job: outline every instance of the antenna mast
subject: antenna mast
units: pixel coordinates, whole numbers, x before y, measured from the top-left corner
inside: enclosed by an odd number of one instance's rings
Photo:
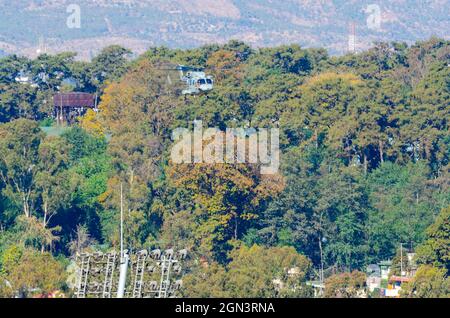
[[[128,267],[129,259],[128,251],[124,251],[123,233],[124,235],[123,226],[123,183],[121,183],[120,190],[120,247],[120,269],[119,284],[117,292],[117,298],[124,298],[125,293],[126,279]]]
[[[352,21],[350,24],[349,30],[348,47],[348,51],[349,53],[354,54],[356,53],[356,26],[355,22]]]
[[[124,254],[123,243],[123,183],[121,183],[120,186],[120,251],[121,261],[123,261]]]

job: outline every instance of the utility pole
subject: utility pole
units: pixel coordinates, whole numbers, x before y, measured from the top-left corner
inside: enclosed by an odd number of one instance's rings
[[[124,242],[123,237],[124,233],[123,224],[123,185],[121,182],[120,189],[120,269],[119,284],[117,294],[117,298],[124,298],[125,289],[129,258],[128,251],[124,251]]]

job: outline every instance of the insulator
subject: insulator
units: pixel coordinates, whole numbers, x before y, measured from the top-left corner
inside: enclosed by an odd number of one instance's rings
[[[140,251],[136,254],[143,256],[147,256],[148,255],[148,251],[146,250],[142,250]]]
[[[169,258],[173,256],[174,252],[174,250],[172,249],[167,249],[164,254],[167,258]]]
[[[187,257],[187,253],[188,253],[187,249],[182,249],[184,250],[180,250],[177,254],[178,254],[178,258],[182,260],[183,260]]]
[[[177,280],[173,285],[173,290],[179,290],[183,285],[183,281],[181,280]]]
[[[156,291],[158,288],[158,283],[155,281],[151,281],[149,284],[149,289],[152,291]]]
[[[179,265],[175,265],[173,268],[174,273],[176,274],[180,274],[182,270],[182,267]]]
[[[160,259],[161,255],[161,251],[162,250],[156,249],[152,251],[150,255],[151,257],[152,258],[156,260]]]

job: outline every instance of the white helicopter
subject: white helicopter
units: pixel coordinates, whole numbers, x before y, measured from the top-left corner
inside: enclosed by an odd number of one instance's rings
[[[185,84],[185,88],[181,91],[182,95],[198,95],[206,93],[214,89],[214,80],[213,76],[207,75],[204,71],[204,69],[181,65],[174,66],[168,65],[162,65],[158,70],[173,71],[177,71],[179,75],[179,80]],[[167,79],[170,85],[172,81],[170,74],[168,74]]]
[[[180,73],[180,77],[181,81],[185,82],[187,86],[182,92],[183,95],[197,95],[202,93],[206,93],[210,91],[214,88],[214,80],[212,76],[206,74],[203,69],[190,67],[182,65],[178,65],[177,69]]]

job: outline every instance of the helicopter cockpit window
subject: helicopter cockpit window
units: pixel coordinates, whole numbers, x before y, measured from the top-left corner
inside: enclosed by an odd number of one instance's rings
[[[206,80],[204,79],[199,79],[198,82],[198,84],[202,85],[206,84]]]
[[[213,83],[211,79],[206,79],[206,83],[208,84],[212,84]]]

